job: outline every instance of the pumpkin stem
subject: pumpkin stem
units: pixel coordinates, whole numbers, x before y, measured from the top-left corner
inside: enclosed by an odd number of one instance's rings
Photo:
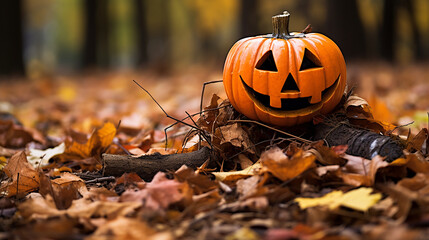
[[[289,29],[289,20],[290,14],[286,11],[284,11],[283,14],[277,15],[272,17],[273,31],[273,37],[276,38],[287,38],[290,36]]]

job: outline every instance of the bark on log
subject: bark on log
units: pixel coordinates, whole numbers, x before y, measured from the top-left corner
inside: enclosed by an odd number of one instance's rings
[[[338,123],[337,125],[320,123],[322,124],[316,125],[313,140],[324,140],[329,146],[348,145],[347,154],[363,157],[370,160],[377,155],[384,157],[386,162],[391,162],[403,156],[403,150],[399,143],[388,136],[384,136],[368,130],[354,128],[347,124]]]
[[[124,155],[102,154],[103,164],[103,176],[120,176],[125,173],[132,172],[136,172],[144,181],[150,181],[156,173],[160,171],[177,170],[183,165],[193,168],[196,168],[202,165],[206,160],[210,158],[211,149],[204,147],[197,151],[188,153],[164,155],[159,154],[147,155],[139,157]]]

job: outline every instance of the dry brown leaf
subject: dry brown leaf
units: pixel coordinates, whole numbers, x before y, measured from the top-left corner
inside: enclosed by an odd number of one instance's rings
[[[6,165],[3,170],[6,174],[12,181],[7,184],[0,189],[2,192],[5,191],[8,197],[24,194],[35,190],[39,188],[39,184],[40,182],[39,178],[39,174],[31,165],[27,160],[25,152],[21,151],[22,152],[17,153],[11,157]]]
[[[373,116],[370,108],[368,102],[364,99],[358,96],[354,95],[352,95],[347,99],[344,105],[345,110],[346,108],[347,116],[351,118],[368,119],[373,119]]]
[[[188,185],[185,183],[181,183],[175,180],[171,180],[166,178],[165,173],[160,172],[155,175],[153,179],[150,183],[146,184],[145,188],[137,191],[132,190],[128,190],[124,192],[121,196],[121,201],[126,202],[144,202],[144,207],[154,210],[164,210],[171,204],[176,203],[180,201],[186,197],[182,190]]]
[[[375,178],[378,170],[385,167],[389,165],[387,162],[385,162],[383,157],[377,155],[370,161],[362,158],[349,155],[345,155],[345,157],[348,161],[345,167],[346,172],[340,172],[339,175],[343,180],[344,182],[353,186],[372,186],[375,182]]]
[[[429,129],[423,128],[418,134],[407,141],[407,148],[405,148],[409,151],[413,150],[422,151],[423,147],[423,145],[425,142],[426,140],[426,145],[429,145],[429,134],[428,130]],[[429,151],[429,149],[428,149],[425,151]]]
[[[253,166],[253,163],[248,157],[243,154],[239,154],[238,156],[238,160],[240,164],[241,169],[245,169],[251,166],[252,164]]]
[[[255,152],[253,143],[250,140],[247,132],[242,128],[240,124],[236,123],[230,125],[222,126],[216,129],[216,135],[221,137],[220,145],[226,144],[228,143],[236,147],[241,148],[251,153]],[[218,132],[219,131],[222,133],[218,134]]]
[[[237,201],[223,206],[223,208],[228,209],[233,212],[242,210],[247,209],[245,210],[256,211],[262,211],[269,207],[269,202],[267,197],[265,196],[260,196],[256,197],[248,198],[242,201]]]
[[[255,175],[248,178],[238,180],[236,184],[237,188],[237,192],[240,196],[239,198],[240,200],[252,197],[260,196],[265,194],[268,190],[268,189],[262,186],[263,184],[263,180],[261,176]]]
[[[310,154],[306,156],[303,156],[304,151],[300,150],[290,159],[285,155],[281,149],[277,147],[274,147],[262,153],[260,160],[263,167],[262,172],[269,172],[281,180],[284,181],[291,179],[299,175],[305,171],[315,166],[315,156]]]
[[[318,144],[314,145],[314,149],[310,149],[309,152],[315,155],[317,160],[322,164],[325,165],[338,165],[342,166],[346,164],[347,160],[337,154],[335,150],[326,146],[322,145],[323,143],[324,142],[319,142],[322,144]]]
[[[386,133],[387,132],[392,131],[397,127],[391,124],[374,118],[371,108],[367,101],[357,96],[350,96],[347,100],[345,104],[346,114],[349,119],[350,123],[366,128],[366,129],[370,129],[376,132]]]
[[[88,193],[85,183],[82,179],[70,173],[66,172],[61,174],[62,177],[51,180],[43,174],[39,175],[41,180],[40,187],[40,193],[44,196],[48,195],[48,194],[52,196],[55,202],[57,209],[66,209],[70,207],[72,203],[72,201],[80,198]]]
[[[368,174],[371,162],[370,160],[362,158],[363,157],[354,156],[346,154],[343,157],[348,160],[347,164],[343,167],[346,169],[347,173],[354,173],[362,175],[366,175]]]
[[[133,172],[134,173],[125,173],[120,177],[116,179],[116,185],[123,184],[126,186],[129,185],[133,185],[139,183],[144,183],[143,179],[137,174]]]
[[[394,200],[398,207],[398,209],[395,215],[395,219],[396,218],[398,223],[401,223],[405,221],[410,211],[412,206],[412,202],[417,199],[417,193],[408,189],[408,188],[397,185],[390,184],[383,188],[385,193],[386,193]]]
[[[11,120],[0,120],[0,146],[8,148],[20,148],[24,147],[29,143],[33,141],[37,141],[43,144],[46,142],[42,135],[35,130],[26,128],[22,126],[16,124]]]
[[[45,219],[50,217],[67,216],[74,218],[90,218],[94,216],[105,218],[113,218],[123,216],[135,211],[138,208],[142,206],[142,202],[127,202],[123,203],[119,202],[97,201],[93,202],[83,198],[73,201],[71,206],[66,210],[59,210],[55,207],[55,203],[49,194],[46,198],[40,197],[29,199],[19,205],[19,211],[24,218],[29,220],[34,219]]]
[[[429,162],[424,159],[419,153],[406,153],[406,158],[400,158],[391,163],[390,166],[405,166],[413,171],[417,173],[423,173],[428,174],[429,172]]]
[[[428,196],[429,192],[429,175],[421,173],[417,173],[413,178],[405,178],[401,180],[396,184],[399,186],[404,187],[419,194],[419,196]]]
[[[94,233],[87,238],[88,240],[95,239],[108,239],[131,240],[137,240],[144,239],[153,240],[157,239],[164,240],[172,240],[173,236],[169,233],[158,233],[153,229],[148,226],[144,222],[137,219],[128,218],[120,217],[107,222],[99,227]]]
[[[175,177],[178,181],[183,182],[187,182],[190,187],[192,188],[195,195],[204,193],[215,189],[219,186],[216,182],[211,180],[208,176],[199,174],[195,172],[192,168],[190,168],[185,165],[182,166],[182,167],[177,170],[174,174]]]

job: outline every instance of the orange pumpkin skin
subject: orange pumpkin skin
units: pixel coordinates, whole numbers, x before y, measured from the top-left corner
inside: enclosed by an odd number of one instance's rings
[[[251,37],[240,40],[232,47],[227,56],[224,67],[223,76],[224,88],[229,99],[234,108],[249,118],[274,125],[283,126],[291,126],[311,121],[315,115],[330,113],[340,101],[346,86],[346,65],[342,53],[336,44],[324,35],[316,33],[305,34],[301,33],[292,33],[290,38],[279,38],[263,36]]]

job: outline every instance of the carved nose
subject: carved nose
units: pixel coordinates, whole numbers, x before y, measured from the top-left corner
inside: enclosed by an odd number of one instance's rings
[[[296,82],[291,74],[290,72],[282,88],[281,92],[284,93],[300,92],[300,90],[296,83]]]

